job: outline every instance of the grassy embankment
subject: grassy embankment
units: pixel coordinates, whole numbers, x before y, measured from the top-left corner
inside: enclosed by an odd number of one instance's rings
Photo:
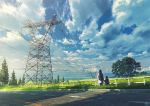
[[[100,86],[97,84],[97,80],[95,79],[78,80],[70,80],[65,82],[61,82],[56,84],[45,84],[41,86],[39,85],[28,84],[23,86],[2,86],[1,85],[0,90],[49,90],[66,89],[149,89],[150,87],[150,76],[146,76],[144,77],[138,77],[122,78],[110,78],[110,85],[105,86],[107,85]]]

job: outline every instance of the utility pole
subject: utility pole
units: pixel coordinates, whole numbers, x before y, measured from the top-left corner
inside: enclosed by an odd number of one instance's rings
[[[55,15],[53,18],[47,21],[36,23],[32,23],[30,22],[23,27],[29,29],[29,34],[31,35],[32,39],[30,42],[30,47],[27,60],[26,66],[24,74],[25,81],[26,83],[31,82],[33,82],[35,84],[40,84],[42,85],[44,83],[50,83],[53,79],[52,63],[51,58],[51,46],[50,48],[51,40],[51,36],[53,28],[58,24],[62,22],[56,19],[58,18]]]

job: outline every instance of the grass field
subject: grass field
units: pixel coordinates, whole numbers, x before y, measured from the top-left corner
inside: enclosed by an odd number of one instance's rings
[[[110,85],[107,85],[99,86],[96,79],[92,79],[78,80],[71,80],[63,82],[62,82],[55,84],[43,84],[42,86],[40,85],[27,84],[22,86],[0,86],[0,90],[47,90],[68,89],[133,89],[131,88],[138,89],[149,89],[150,87],[150,76],[143,76],[145,77],[141,76],[143,77],[137,77],[121,78],[112,78],[108,79],[110,80]]]

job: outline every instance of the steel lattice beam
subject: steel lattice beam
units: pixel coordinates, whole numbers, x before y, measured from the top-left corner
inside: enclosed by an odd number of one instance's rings
[[[58,21],[56,17],[56,16],[50,20],[42,22],[36,23],[29,23],[25,25],[25,28],[29,28],[30,30],[30,32],[29,32],[32,37],[32,41],[30,43],[30,48],[26,65],[26,70],[25,68],[24,76],[26,83],[31,81],[32,82],[36,84],[40,84],[47,83],[51,82],[53,79],[53,73],[52,68],[51,55],[50,50],[51,50],[50,46],[51,40],[51,35],[48,34],[51,33],[54,26],[62,22],[60,21]],[[38,28],[40,28],[43,27],[46,29],[42,37],[38,38],[37,37]]]

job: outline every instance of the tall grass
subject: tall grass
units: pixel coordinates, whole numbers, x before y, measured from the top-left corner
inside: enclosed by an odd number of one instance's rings
[[[66,89],[130,89],[135,88],[133,89],[138,88],[136,89],[141,88],[150,88],[150,76],[147,76],[143,77],[137,77],[121,78],[110,78],[110,85],[107,85],[99,86],[97,82],[97,79],[93,79],[77,80],[71,80],[63,82],[58,83],[54,83],[39,85],[35,85],[31,83],[25,85],[15,86],[0,86],[0,90],[49,90]],[[129,84],[130,82],[130,86]]]

